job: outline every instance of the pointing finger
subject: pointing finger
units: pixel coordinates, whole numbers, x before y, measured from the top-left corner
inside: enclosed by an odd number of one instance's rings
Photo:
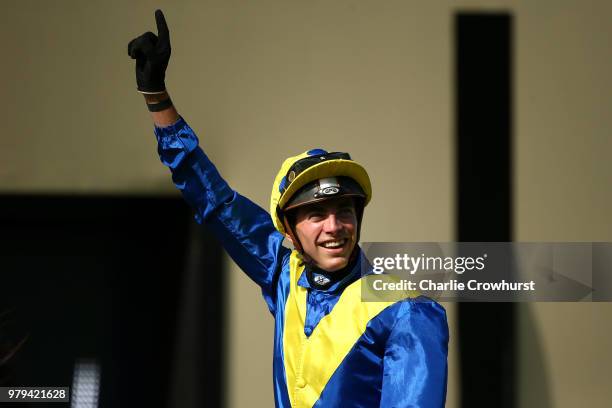
[[[162,11],[158,9],[155,13],[156,22],[157,26],[159,41],[163,43],[169,42],[169,32],[165,18]]]

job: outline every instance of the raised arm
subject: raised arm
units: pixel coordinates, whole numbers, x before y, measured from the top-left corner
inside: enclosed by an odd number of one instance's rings
[[[165,87],[165,72],[171,53],[169,31],[162,12],[158,9],[155,13],[158,35],[148,32],[131,41],[128,46],[128,53],[136,62],[136,75],[138,90],[143,94],[154,121],[160,159],[171,170],[173,181],[185,199],[196,210],[196,221],[207,225],[217,236],[226,250],[234,260],[260,287],[271,312],[275,312],[275,290],[282,263],[287,261],[290,251],[281,245],[284,237],[277,232],[268,213],[251,201],[232,190],[200,147],[196,134],[180,116],[171,101]]]

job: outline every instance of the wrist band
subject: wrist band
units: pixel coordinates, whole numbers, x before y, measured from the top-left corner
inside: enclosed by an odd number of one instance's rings
[[[170,98],[169,98],[160,102],[151,104],[147,103],[148,110],[151,112],[158,112],[166,109],[172,106],[172,102]]]
[[[162,94],[166,92],[167,92],[165,88],[163,90],[157,91],[144,91],[137,88],[137,91],[142,94],[149,95],[153,95]]]

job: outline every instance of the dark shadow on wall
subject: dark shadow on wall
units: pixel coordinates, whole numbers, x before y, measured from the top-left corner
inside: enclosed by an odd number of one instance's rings
[[[178,304],[178,317],[175,325],[176,329],[175,345],[172,357],[172,373],[168,408],[226,407],[226,391],[225,380],[227,355],[226,344],[228,334],[226,313],[227,309],[227,281],[222,259],[222,249],[214,237],[207,233],[205,229],[193,221],[190,225],[190,237],[187,249],[185,271],[180,290],[180,300]]]
[[[514,49],[513,17],[510,13],[462,12],[455,14],[456,102],[456,152],[457,240],[464,242],[505,242],[513,240],[513,112],[513,79]],[[459,338],[461,407],[483,407],[510,408],[521,407],[552,407],[550,391],[544,358],[545,353],[539,340],[538,331],[529,305],[513,303],[460,303],[458,316]],[[537,395],[525,394],[527,390],[537,390]]]
[[[2,195],[0,199],[0,264],[2,280],[0,287],[0,310],[10,311],[10,324],[3,327],[2,337],[12,344],[25,337],[26,341],[4,367],[5,383],[18,386],[74,386],[80,367],[88,367],[88,378],[99,378],[99,406],[191,407],[187,404],[171,404],[174,382],[196,384],[189,392],[199,395],[201,400],[220,404],[223,394],[223,355],[224,333],[222,329],[224,289],[220,247],[201,227],[195,232],[191,209],[179,198],[144,196],[137,197],[48,195]],[[201,267],[201,275],[212,276],[218,291],[209,291],[202,280],[197,288],[189,281]],[[186,349],[179,339],[185,334],[196,336],[199,346]],[[201,365],[196,373],[185,370],[184,359],[191,359]],[[199,300],[188,307],[184,305],[188,289]],[[183,361],[177,361],[177,350],[183,351]]]
[[[455,44],[456,174],[456,235],[459,242],[506,242],[513,240],[512,185],[512,97],[513,19],[509,13],[467,13],[456,13],[454,22]],[[466,408],[481,407],[516,408],[516,352],[515,305],[511,303],[473,303],[461,302],[458,308],[461,406]]]
[[[540,330],[534,318],[531,304],[527,303],[521,303],[517,305],[517,320],[518,342],[516,351],[519,357],[517,363],[517,377],[516,381],[518,394],[517,402],[519,407],[524,408],[532,407],[545,408],[553,408],[546,358],[547,353],[542,344],[541,339]]]

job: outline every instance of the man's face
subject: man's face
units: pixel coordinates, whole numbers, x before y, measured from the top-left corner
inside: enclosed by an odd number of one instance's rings
[[[354,201],[350,198],[342,197],[308,205],[296,209],[296,215],[295,232],[301,244],[306,255],[310,257],[319,268],[329,272],[340,270],[348,264],[350,256],[356,244],[357,219]]]

